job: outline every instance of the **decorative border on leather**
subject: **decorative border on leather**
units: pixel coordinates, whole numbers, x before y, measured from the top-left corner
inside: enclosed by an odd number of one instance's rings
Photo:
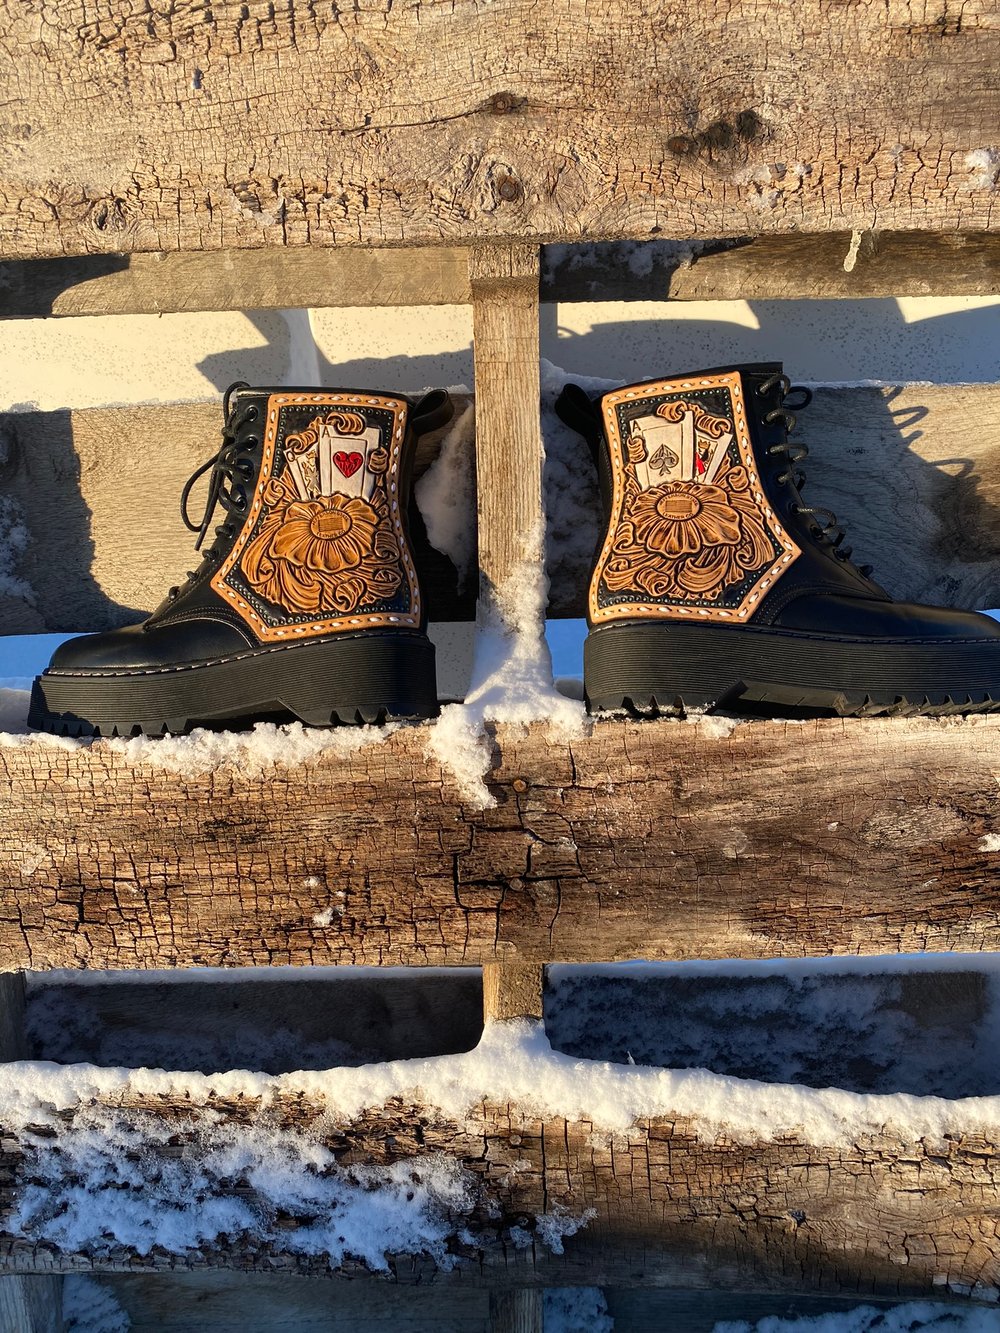
[[[740,374],[730,373],[653,381],[606,394],[601,401],[604,428],[609,447],[612,478],[611,519],[590,584],[588,609],[591,623],[597,625],[627,618],[701,620],[721,623],[747,621],[757,605],[802,551],[779,521],[762,489],[752,448]],[[625,571],[619,578],[626,599],[611,601],[606,576],[626,513],[627,490],[639,489],[635,460],[628,458],[627,442],[622,439],[618,408],[629,401],[662,398],[658,406],[654,401],[649,410],[668,422],[675,421],[675,409],[699,410],[699,405],[677,401],[682,395],[709,389],[727,389],[732,410],[733,436],[741,470],[745,473],[746,501],[752,503],[760,533],[772,538],[777,549],[744,591],[738,603],[727,606],[713,605],[711,600],[691,593],[684,597],[652,594],[646,599]],[[696,477],[675,485],[670,500],[675,509],[695,508],[700,480]],[[696,464],[699,470],[710,482],[726,462],[718,449],[710,461]],[[661,572],[668,569],[671,557],[650,546],[640,554],[652,566],[658,563]],[[681,523],[687,515],[662,517],[652,510],[647,519],[650,528]],[[652,461],[662,457],[661,472],[679,463],[677,451],[662,447]],[[716,527],[732,519],[720,511],[709,520]],[[752,578],[754,570],[742,571]],[[668,573],[660,581],[669,582]]]
[[[250,510],[233,548],[211,580],[212,588],[232,606],[261,642],[288,641],[341,631],[357,632],[376,627],[419,628],[421,620],[420,592],[416,572],[404,531],[399,490],[403,444],[405,437],[408,401],[396,398],[340,393],[316,393],[312,394],[273,394],[268,397],[265,429],[263,434],[261,467]],[[281,408],[286,407],[327,408],[353,406],[387,409],[393,414],[388,464],[385,470],[385,488],[391,522],[409,591],[409,611],[362,612],[355,615],[326,616],[301,623],[287,623],[280,627],[268,625],[246,598],[226,582],[227,576],[239,563],[261,515],[263,491],[273,474]]]

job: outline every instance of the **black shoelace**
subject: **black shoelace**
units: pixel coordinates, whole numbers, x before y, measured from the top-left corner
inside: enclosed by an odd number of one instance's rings
[[[766,414],[764,419],[767,423],[782,422],[789,434],[797,423],[796,413],[805,409],[812,400],[812,391],[802,386],[792,386],[788,377],[779,372],[771,376],[757,387],[759,396],[766,396],[777,384],[781,387],[781,405]],[[807,506],[797,503],[792,506],[792,511],[811,519],[810,532],[817,539],[829,543],[836,558],[846,561],[850,560],[852,547],[843,545],[845,533],[832,510],[819,506]],[[787,440],[768,448],[768,455],[784,455],[787,464],[786,469],[777,475],[778,483],[791,483],[797,492],[801,492],[806,480],[805,473],[796,466],[808,456],[808,446]],[[866,564],[859,567],[862,577],[871,577],[873,566]],[[794,403],[787,402],[791,395],[799,396]]]
[[[180,502],[181,517],[187,528],[196,534],[195,550],[200,552],[216,510],[220,504],[228,516],[215,530],[213,544],[203,555],[202,570],[207,562],[214,562],[220,552],[219,546],[234,537],[247,508],[248,500],[246,485],[254,476],[255,464],[246,454],[260,443],[257,437],[250,436],[238,441],[236,437],[243,426],[255,420],[258,414],[258,407],[252,403],[238,418],[232,409],[231,400],[235,390],[250,387],[241,381],[227,388],[223,404],[224,424],[222,431],[223,443],[216,455],[197,468],[184,485]],[[192,521],[188,512],[188,502],[192,489],[210,469],[211,473],[204,511],[199,521]],[[170,588],[168,595],[171,600],[177,597],[182,587]],[[199,571],[187,571],[188,583],[198,577]]]

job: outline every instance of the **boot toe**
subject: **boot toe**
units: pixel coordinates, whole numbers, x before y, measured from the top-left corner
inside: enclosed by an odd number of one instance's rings
[[[209,620],[193,621],[148,629],[146,623],[70,639],[57,648],[47,669],[51,673],[136,671],[182,666],[228,656],[248,650],[248,638],[231,625]]]
[[[790,603],[771,621],[775,627],[807,632],[886,640],[902,639],[942,640],[956,639],[1000,640],[1000,623],[985,614],[913,603],[868,600],[827,594],[801,597]]]

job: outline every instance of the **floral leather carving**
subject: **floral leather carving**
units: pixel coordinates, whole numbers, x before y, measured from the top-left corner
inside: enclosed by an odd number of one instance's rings
[[[418,583],[405,532],[400,495],[408,403],[403,399],[355,393],[270,394],[263,433],[261,469],[245,522],[229,555],[212,578],[212,586],[265,642],[378,627],[420,627],[421,615]]]
[[[591,583],[589,613],[594,625],[624,618],[698,618],[716,621],[743,621],[801,552],[780,522],[760,485],[738,372],[638,384],[603,396],[600,405],[609,449],[612,480],[611,519]]]

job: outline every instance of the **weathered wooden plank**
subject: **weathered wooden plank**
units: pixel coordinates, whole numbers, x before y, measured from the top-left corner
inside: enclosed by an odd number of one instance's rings
[[[538,298],[539,260],[537,246],[481,247],[470,252],[476,392],[476,456],[478,540],[481,600],[484,604],[507,583],[524,562],[537,562],[540,555],[543,523],[542,484],[543,451],[538,406],[540,392]]]
[[[539,566],[544,550],[544,518],[542,488],[543,450],[538,406],[540,391],[539,342],[539,256],[537,246],[483,247],[470,252],[469,268],[472,291],[476,394],[476,471],[479,590],[477,621],[485,630],[512,629],[511,593],[528,568]],[[484,973],[484,1016],[488,1022],[529,1015],[542,1017],[542,968],[514,962],[488,965]],[[538,1293],[511,1292],[491,1300],[490,1320],[493,1333],[541,1333],[541,1308]]]
[[[276,1333],[343,1333],[345,1326],[357,1333],[486,1333],[489,1295],[476,1288],[398,1286],[383,1282],[321,1283],[283,1275],[205,1270],[167,1274],[105,1274],[93,1278],[128,1313],[131,1333],[203,1333],[244,1333],[248,1327]],[[811,1317],[855,1309],[859,1298],[639,1288],[605,1290],[608,1308],[620,1333],[711,1333],[718,1321]],[[968,1314],[968,1301],[953,1305],[953,1313]],[[877,1300],[867,1294],[865,1303]]]
[[[129,1333],[255,1333],[393,1333],[488,1333],[489,1294],[483,1289],[453,1287],[445,1290],[375,1281],[336,1283],[310,1281],[288,1275],[207,1270],[166,1274],[104,1275],[96,1279],[129,1316]]]
[[[334,963],[463,964],[624,958],[761,957],[1000,948],[1000,887],[993,844],[999,833],[995,775],[1000,769],[1000,719],[961,721],[878,719],[742,724],[602,721],[570,744],[554,740],[545,728],[496,727],[488,786],[498,804],[482,811],[464,804],[430,749],[428,728],[407,728],[352,754],[332,734],[329,749],[290,768],[256,765],[237,749],[231,764],[187,775],[157,760],[155,746],[135,763],[118,742],[76,746],[41,741],[0,750],[0,968],[219,966]]]
[[[438,246],[418,249],[348,249],[228,250],[222,253],[163,253],[123,255],[98,255],[0,263],[0,318],[32,318],[52,316],[282,308],[318,308],[362,305],[391,307],[467,303],[471,299],[465,250]]]
[[[26,1059],[28,1051],[25,1029],[25,990],[23,972],[6,972],[0,975],[0,1062]]]
[[[0,1328],[11,1333],[62,1333],[65,1328],[61,1306],[62,1278],[50,1275],[10,1275],[0,1277]]]
[[[92,1086],[76,1100],[63,1093],[56,1139],[4,1127],[0,1216],[7,1213],[36,1178],[52,1193],[87,1188],[88,1169],[54,1151],[82,1133],[92,1142],[95,1115],[106,1125],[173,1128],[163,1148],[148,1139],[147,1171],[162,1157],[175,1179],[186,1161],[201,1172],[207,1134],[218,1152],[260,1127],[327,1148],[334,1160],[313,1186],[309,1208],[285,1197],[280,1232],[288,1241],[260,1239],[261,1229],[231,1233],[226,1241],[169,1253],[155,1246],[146,1254],[102,1237],[99,1221],[89,1242],[64,1251],[50,1238],[43,1210],[32,1236],[0,1235],[0,1254],[6,1270],[154,1271],[217,1268],[358,1276],[366,1267],[350,1254],[333,1263],[313,1237],[297,1247],[294,1234],[323,1209],[322,1180],[335,1189],[337,1169],[406,1165],[416,1173],[425,1161],[451,1157],[468,1185],[463,1197],[440,1210],[442,1243],[457,1262],[445,1272],[430,1259],[390,1259],[390,1275],[403,1282],[516,1289],[549,1283],[654,1286],[890,1297],[958,1293],[995,1301],[1000,1278],[1000,1251],[993,1217],[1000,1202],[1000,1155],[994,1133],[953,1127],[918,1138],[898,1125],[852,1131],[836,1141],[817,1144],[795,1129],[751,1143],[666,1109],[612,1136],[587,1120],[538,1115],[513,1102],[487,1095],[457,1118],[401,1097],[346,1118],[315,1092],[288,1090],[277,1099],[216,1090],[211,1097]],[[248,1198],[248,1182],[214,1172],[218,1203]],[[267,1236],[275,1206],[260,1186],[255,1198]],[[563,1231],[561,1255],[545,1239],[554,1229]]]
[[[990,233],[866,232],[853,254],[851,232],[781,235],[692,244],[650,241],[637,253],[634,244],[589,243],[543,248],[540,301],[683,300],[886,297],[940,295],[991,295],[1000,292],[1000,236]],[[0,263],[0,319],[244,309],[461,304],[472,301],[466,251],[452,246],[409,249],[228,250],[224,252],[91,255]]]
[[[984,229],[996,225],[998,89],[995,77],[1000,37],[990,4],[966,5],[955,20],[923,2],[849,6],[832,25],[824,0],[806,0],[792,10],[780,0],[737,11],[729,0],[676,0],[664,7],[558,0],[540,21],[530,0],[323,10],[224,0],[193,16],[182,8],[133,15],[111,0],[83,13],[62,9],[45,18],[8,0],[0,11],[2,49],[31,53],[7,71],[0,142],[0,251],[5,257],[309,245],[454,244],[471,240],[733,235],[856,228]]]
[[[192,562],[191,536],[180,521],[175,502],[189,473],[215,449],[221,420],[217,403],[164,407],[131,407],[47,413],[10,413],[0,421],[0,439],[8,455],[0,480],[16,509],[6,522],[22,521],[31,538],[14,572],[33,588],[34,601],[8,596],[0,599],[0,628],[4,633],[104,629],[139,619]],[[801,418],[796,438],[810,443],[809,501],[830,506],[847,525],[858,560],[874,562],[877,575],[896,596],[966,607],[989,607],[997,601],[1000,571],[1000,386],[919,386],[820,390]],[[469,620],[475,613],[475,581],[462,593],[451,561],[431,549],[417,524],[418,561],[432,620]],[[560,580],[550,589],[549,616],[583,616],[590,570],[585,558],[565,556],[559,558]],[[418,473],[429,465],[440,443],[440,435],[428,437],[418,457]],[[502,447],[497,466],[506,467]],[[597,531],[595,479],[594,539]],[[589,553],[594,541],[578,545]]]
[[[822,1316],[841,1314],[858,1307],[858,1300],[818,1296],[809,1293],[783,1294],[733,1293],[705,1291],[651,1290],[605,1289],[609,1315],[615,1320],[614,1329],[631,1333],[712,1333],[717,1323],[739,1321],[754,1324],[765,1318],[786,1319],[817,1319]],[[937,1307],[942,1317],[953,1311],[961,1318],[960,1306],[949,1307],[943,1302]],[[864,1304],[879,1303],[865,1295]]]

